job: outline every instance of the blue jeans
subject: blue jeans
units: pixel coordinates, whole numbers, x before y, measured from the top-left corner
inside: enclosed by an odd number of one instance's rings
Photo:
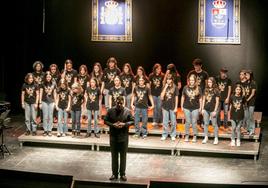
[[[53,120],[53,116],[54,106],[54,102],[50,103],[42,102],[42,106],[43,118],[43,127],[44,131],[46,131],[47,133],[47,131],[51,132],[52,130],[53,124],[52,126]]]
[[[168,110],[162,109],[163,115],[163,131],[162,136],[166,138],[168,135],[168,123],[170,118],[171,125],[171,129],[170,136],[172,137],[176,137],[176,128],[177,124],[176,119],[176,113],[172,110]]]
[[[67,122],[68,114],[66,110],[64,109],[59,108],[58,113],[58,130],[57,128],[58,133],[64,133],[68,132]]]
[[[81,115],[81,111],[73,111],[72,109],[71,113],[72,123],[72,131],[80,132],[81,125],[80,121]]]
[[[34,104],[23,103],[25,104],[25,122],[27,129],[27,131],[31,131],[35,132],[37,127],[36,120],[36,110],[34,106]]]
[[[87,110],[88,116],[88,128],[87,132],[90,133],[91,133],[91,128],[92,116],[94,113],[94,132],[95,134],[99,132],[98,119],[98,112],[100,111],[96,110],[97,111],[91,110]]]
[[[231,139],[233,140],[235,139],[235,135],[239,141],[241,136],[241,131],[240,129],[243,122],[243,120],[236,121],[232,120],[230,120],[232,125],[232,132]]]
[[[128,94],[126,97],[126,105],[125,106],[129,109],[131,109],[131,100],[132,94]]]
[[[148,114],[147,107],[146,109],[138,108],[136,106],[134,114],[135,118],[134,120],[135,124],[135,133],[139,135],[142,134],[142,135],[146,135],[148,134],[147,130]],[[142,116],[142,126],[141,129],[139,125],[140,119],[140,113]]]
[[[109,90],[108,89],[104,89],[104,98],[105,108],[108,109],[109,109]]]
[[[199,117],[199,111],[200,110],[196,109],[192,111],[189,110],[184,108],[185,120],[186,121],[185,124],[185,134],[188,135],[189,135],[190,131],[190,124],[192,124],[192,128],[193,128],[194,135],[197,135],[197,121]]]
[[[221,126],[222,125],[221,122],[221,115],[220,117],[221,113],[220,114],[221,110],[222,108],[224,113],[223,125],[225,125],[225,127],[228,123],[228,113],[229,105],[224,102],[225,101],[220,101],[219,104],[218,113],[217,117],[218,115],[217,120],[218,126]]]
[[[215,117],[212,117],[212,112],[209,112],[205,110],[204,113],[203,118],[204,116],[204,132],[205,136],[208,136],[208,128],[210,120],[211,119],[212,124],[214,128],[214,135],[217,139],[218,137],[218,130],[217,119],[217,115],[218,115],[217,113]]]
[[[248,109],[248,115],[247,122],[248,130],[249,132],[253,132],[255,131],[255,127],[254,112],[255,106],[249,106]]]
[[[246,129],[250,126],[246,123],[248,123],[249,114],[249,110],[247,106],[244,106],[244,118],[241,126],[242,126]]]
[[[161,96],[153,96],[154,105],[153,114],[153,122],[160,123],[162,123],[163,118],[162,111],[162,101],[160,97]]]

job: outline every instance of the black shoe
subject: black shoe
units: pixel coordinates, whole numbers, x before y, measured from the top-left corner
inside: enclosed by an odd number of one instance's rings
[[[75,137],[76,136],[76,132],[74,131],[72,131],[72,137]]]
[[[32,132],[32,136],[36,136],[38,134],[35,132],[36,131]]]
[[[100,138],[100,135],[97,133],[95,133],[95,137],[98,138]]]
[[[108,179],[111,181],[117,180],[119,178],[117,176],[113,175]]]
[[[87,137],[85,138],[91,137],[91,133],[87,133],[85,137]]]
[[[123,181],[127,181],[127,177],[124,175],[120,177],[120,180]]]
[[[28,135],[26,136],[30,135],[30,131],[27,130],[25,133],[25,135]]]

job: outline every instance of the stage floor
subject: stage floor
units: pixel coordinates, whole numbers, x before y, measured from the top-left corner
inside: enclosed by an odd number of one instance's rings
[[[170,155],[170,151],[166,154],[159,154],[153,151],[144,153],[132,151],[128,153],[127,160],[127,168],[128,184],[143,184],[147,185],[151,180],[164,181],[188,182],[230,184],[255,183],[267,182],[268,178],[268,130],[264,128],[268,125],[268,120],[263,120],[261,127],[259,158],[255,161],[251,159],[245,158],[214,156],[202,155]],[[109,182],[108,178],[111,174],[111,159],[110,152],[106,150],[102,150],[100,145],[100,151],[96,151],[98,146],[94,147],[95,151],[91,151],[91,145],[86,149],[80,149],[72,147],[62,148],[50,147],[47,145],[31,147],[27,146],[19,147],[18,137],[24,133],[23,117],[12,117],[11,129],[6,130],[6,145],[13,155],[6,155],[4,159],[0,159],[0,168],[5,169],[43,173],[69,175],[73,176],[75,180],[93,181],[100,182]],[[171,148],[178,147],[182,140],[174,142],[168,141],[161,142],[159,136],[149,136],[145,141],[141,139],[135,140],[130,137],[130,149],[135,141],[144,144],[149,144],[150,139],[157,139],[153,142],[168,146]],[[101,139],[93,138],[77,138],[80,142],[85,141],[89,144],[89,140],[102,142],[103,146],[108,144],[108,135],[102,134]],[[196,144],[188,143],[188,145],[201,147],[214,146],[211,139],[209,144],[203,145],[199,142]],[[58,138],[55,135],[49,138],[44,138],[57,140],[64,139],[70,139],[74,141],[72,137]],[[228,144],[221,143],[229,140],[222,139],[217,147],[225,146],[229,148]],[[256,143],[246,139],[244,143]],[[44,136],[35,136],[36,139]],[[243,140],[241,147],[243,147]]]

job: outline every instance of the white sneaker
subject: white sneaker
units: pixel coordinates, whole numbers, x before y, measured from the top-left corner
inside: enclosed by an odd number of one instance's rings
[[[231,140],[231,143],[230,144],[232,147],[235,146],[235,140]]]
[[[189,142],[189,135],[185,135],[184,143],[185,142]]]
[[[155,126],[158,124],[155,122],[153,122],[152,125]]]
[[[218,138],[216,137],[215,136],[213,144],[216,145],[218,144]]]
[[[171,137],[171,140],[174,141],[177,139],[175,137]]]
[[[162,141],[166,140],[166,137],[162,136],[160,140]]]
[[[62,137],[65,137],[67,135],[64,133],[63,132]]]
[[[195,136],[193,136],[192,142],[195,143],[197,142],[197,137]]]
[[[57,133],[57,137],[60,137],[62,135],[59,133]]]
[[[202,144],[206,144],[208,140],[208,136],[205,136],[205,137],[202,142]]]
[[[239,146],[237,147],[241,146],[241,144],[240,140],[237,139],[236,142],[236,146]]]

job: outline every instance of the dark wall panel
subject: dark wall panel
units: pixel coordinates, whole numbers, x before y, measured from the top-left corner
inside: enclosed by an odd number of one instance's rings
[[[192,69],[191,61],[197,56],[204,60],[204,67],[210,75],[216,75],[222,66],[228,67],[230,76],[233,80],[237,80],[239,70],[243,68],[249,68],[253,70],[258,84],[258,96],[256,104],[256,110],[268,113],[263,102],[267,91],[265,82],[267,78],[267,37],[266,14],[268,6],[265,0],[241,0],[241,45],[206,45],[197,43],[197,32],[198,0],[133,0],[133,43],[107,43],[90,41],[91,31],[91,0],[45,0],[46,14],[45,33],[42,33],[42,12],[43,0],[31,0],[17,1],[10,1],[7,7],[10,11],[5,20],[4,52],[1,56],[1,68],[1,90],[7,94],[7,100],[12,102],[14,112],[22,112],[19,108],[20,89],[25,74],[32,71],[32,63],[38,59],[44,62],[46,68],[52,63],[57,63],[62,69],[65,58],[72,58],[76,69],[81,64],[87,64],[90,70],[93,62],[98,61],[104,65],[109,56],[114,56],[118,59],[120,68],[126,62],[130,62],[134,69],[140,64],[150,73],[153,63],[160,62],[164,67],[171,62],[176,64],[184,82],[188,71]],[[8,81],[12,78],[16,78],[12,84]],[[14,14],[16,18],[11,18],[10,14]],[[13,73],[16,67],[16,74]]]

